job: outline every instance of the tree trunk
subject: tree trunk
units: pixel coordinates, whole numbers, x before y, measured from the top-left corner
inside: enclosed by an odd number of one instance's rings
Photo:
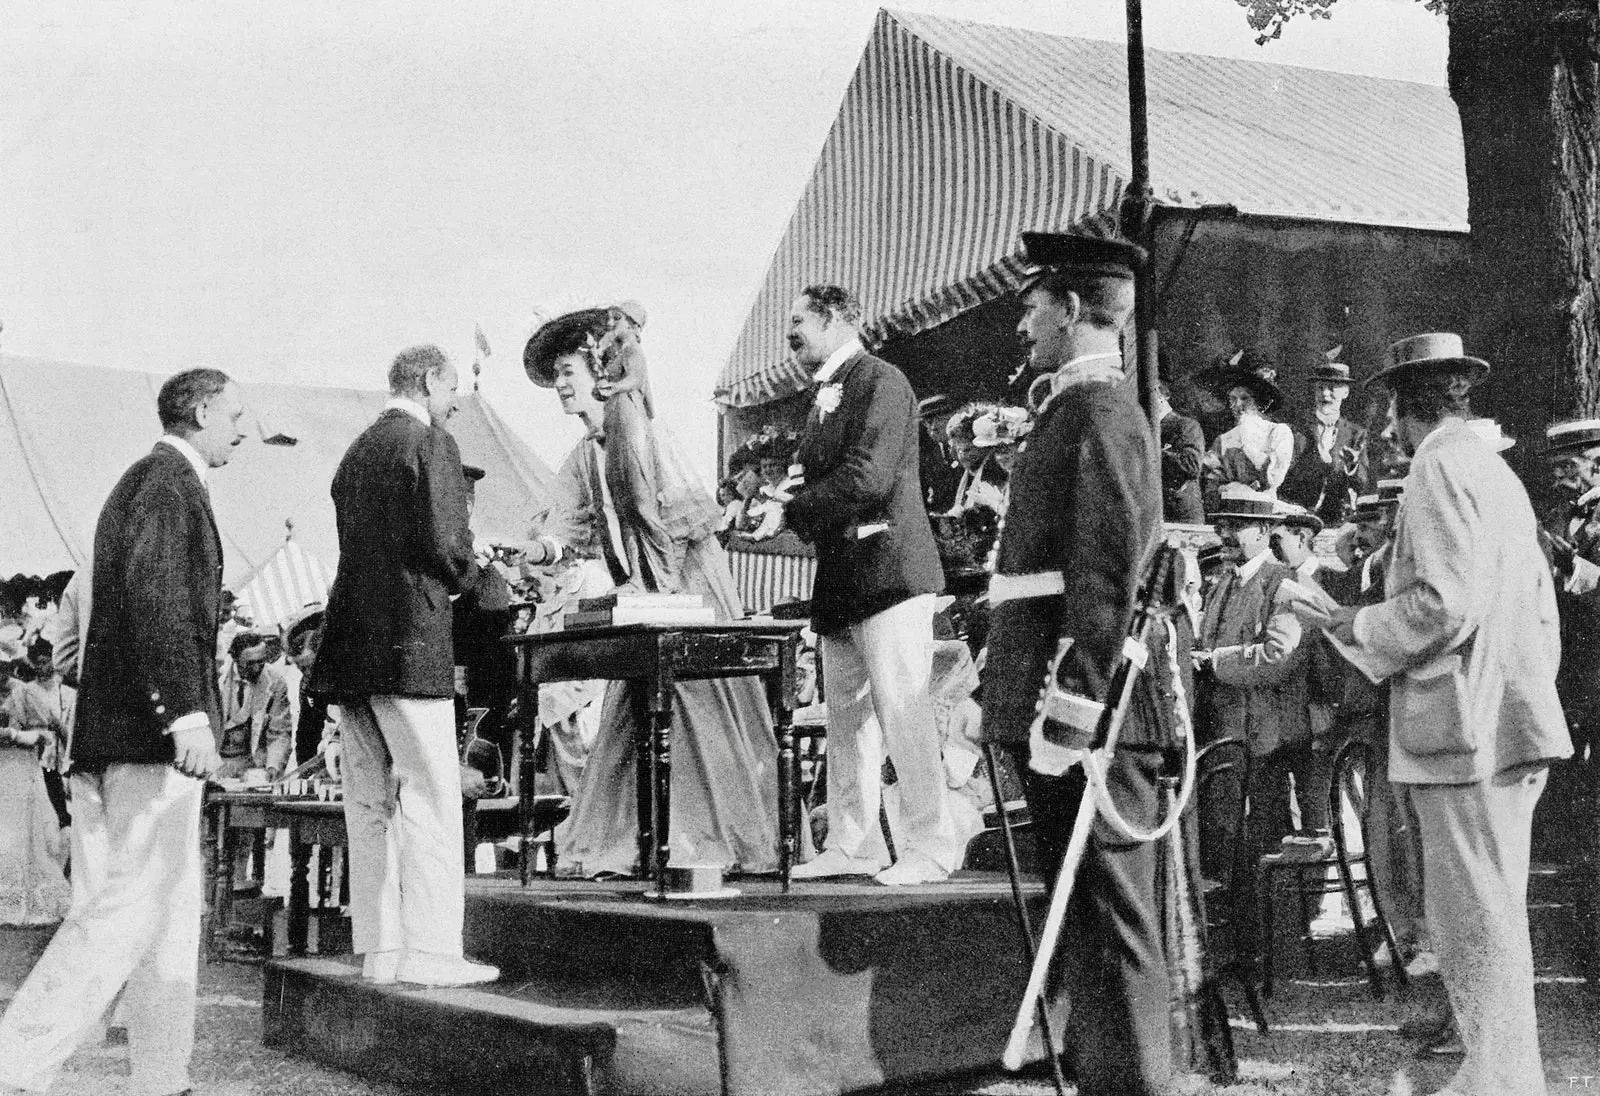
[[[1523,443],[1514,450],[1522,476],[1539,497],[1547,480],[1540,457],[1545,426],[1568,417],[1600,415],[1600,126],[1597,120],[1596,0],[1452,0],[1449,6],[1449,85],[1462,121],[1469,199],[1472,320],[1467,336],[1469,352],[1489,358],[1494,369],[1477,402],[1479,413],[1496,415]]]

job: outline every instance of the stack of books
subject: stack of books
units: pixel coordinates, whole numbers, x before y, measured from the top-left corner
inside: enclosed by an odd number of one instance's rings
[[[563,628],[567,630],[628,624],[658,624],[675,625],[716,623],[716,610],[702,595],[686,594],[637,594],[623,593],[579,599],[576,610],[563,615]]]

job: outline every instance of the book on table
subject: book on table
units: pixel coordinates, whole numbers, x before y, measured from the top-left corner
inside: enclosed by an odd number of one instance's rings
[[[629,624],[658,624],[671,625],[716,623],[716,610],[702,595],[684,594],[631,594],[623,593],[580,599],[576,611],[563,615],[563,629],[577,629]]]

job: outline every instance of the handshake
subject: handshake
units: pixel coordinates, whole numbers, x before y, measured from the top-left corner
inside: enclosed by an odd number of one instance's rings
[[[804,485],[805,481],[803,465],[791,464],[784,478],[777,483],[761,487],[755,496],[747,502],[745,509],[747,520],[754,521],[754,527],[742,535],[752,541],[766,541],[777,535],[785,526],[784,506],[793,499],[795,490]]]

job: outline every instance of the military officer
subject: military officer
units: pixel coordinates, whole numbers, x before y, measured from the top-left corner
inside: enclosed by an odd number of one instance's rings
[[[989,593],[993,611],[984,683],[983,735],[1013,751],[1025,778],[1043,864],[1054,878],[1087,782],[1063,742],[1029,738],[1036,703],[1052,657],[1066,647],[1056,679],[1064,690],[1103,701],[1133,612],[1136,588],[1159,535],[1162,507],[1159,451],[1154,431],[1123,371],[1120,336],[1132,312],[1134,269],[1146,260],[1143,250],[1125,241],[1029,232],[1023,237],[1027,258],[1040,266],[1021,288],[1024,313],[1018,329],[1033,371],[1049,378],[1036,425],[1018,457]],[[1140,1096],[1163,1091],[1173,1071],[1166,1005],[1169,993],[1155,892],[1157,846],[1130,842],[1100,821],[1089,844],[1066,915],[1058,961],[1072,1007],[1068,1043],[1075,1048],[1079,1091],[1085,1096]],[[1157,778],[1170,736],[1171,690],[1152,673],[1140,682],[1109,776],[1122,812],[1138,825],[1150,825],[1159,811]],[[1165,667],[1170,657],[1164,643],[1151,653],[1150,666]],[[1093,733],[1093,724],[1067,730],[1081,746]]]

